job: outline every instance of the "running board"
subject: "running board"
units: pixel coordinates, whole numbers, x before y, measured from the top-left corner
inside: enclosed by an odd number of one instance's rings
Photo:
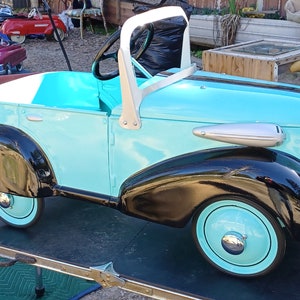
[[[116,287],[148,297],[155,299],[186,300],[207,300],[210,298],[205,298],[195,295],[189,294],[163,287],[156,286],[151,284],[122,276],[114,270],[112,262],[96,267],[84,267],[62,261],[56,260],[41,256],[35,255],[21,251],[1,246],[0,249],[0,257],[7,259],[7,262],[4,262],[2,266],[5,267],[10,266],[17,262],[33,265],[39,268],[43,268],[62,273],[88,280],[94,281],[100,284],[103,288]]]

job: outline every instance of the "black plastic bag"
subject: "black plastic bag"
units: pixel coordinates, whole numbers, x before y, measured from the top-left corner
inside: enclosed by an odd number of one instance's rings
[[[153,39],[149,47],[142,56],[138,60],[146,69],[151,75],[154,75],[161,71],[174,67],[180,67],[183,33],[187,25],[185,20],[181,17],[175,17],[156,22],[154,25],[154,34]],[[155,1],[141,0],[135,2],[134,13],[138,14],[155,8],[167,6],[180,6],[185,12],[189,20],[192,11],[192,6],[189,5],[187,1],[181,0],[165,0]]]

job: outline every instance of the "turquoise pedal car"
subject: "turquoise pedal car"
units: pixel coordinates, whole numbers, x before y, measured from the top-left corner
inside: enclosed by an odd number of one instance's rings
[[[120,33],[112,35],[96,56],[91,73],[65,71],[36,74],[1,84],[0,112],[0,217],[6,223],[16,227],[27,227],[35,223],[42,214],[44,199],[59,196],[89,201],[115,209],[130,216],[178,228],[191,224],[195,242],[201,254],[213,265],[224,272],[241,277],[249,277],[267,274],[279,264],[285,253],[287,233],[296,239],[300,239],[300,115],[299,86],[254,80],[200,71],[191,63],[188,20],[180,7],[164,7],[134,16],[126,21]],[[139,63],[139,59],[147,49],[153,35],[153,23],[171,17],[182,17],[187,25],[183,35],[181,65],[152,75]],[[102,64],[109,59],[117,59],[117,68],[104,73]],[[120,38],[120,44],[115,51],[114,46]]]

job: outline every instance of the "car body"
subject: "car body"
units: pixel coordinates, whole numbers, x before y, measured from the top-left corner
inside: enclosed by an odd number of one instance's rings
[[[0,74],[3,75],[11,73],[13,67],[14,68],[15,67],[17,71],[21,71],[23,62],[27,57],[26,50],[25,48],[18,44],[9,42],[2,41],[2,42],[0,46]]]
[[[127,20],[122,27],[118,57],[118,71],[102,76],[98,69],[102,61],[117,56],[108,50],[120,36],[112,35],[95,58],[91,73],[62,71],[30,75],[1,85],[0,110],[0,191],[0,217],[8,224],[18,227],[30,226],[39,219],[43,206],[43,199],[55,196],[60,196],[88,201],[113,208],[127,215],[169,226],[180,227],[187,226],[191,220],[194,239],[199,250],[210,263],[223,271],[233,275],[247,277],[263,275],[274,269],[284,256],[286,244],[286,233],[299,240],[300,218],[299,204],[300,196],[300,156],[299,87],[287,84],[261,81],[201,71],[191,64],[188,20],[180,7],[164,7],[137,15]],[[182,36],[181,65],[151,76],[139,63],[132,53],[132,36],[141,24],[151,24],[171,17],[181,17],[187,24]],[[143,76],[136,76],[136,67]],[[144,44],[149,46],[148,35]]]
[[[1,32],[9,37],[12,41],[20,43],[24,43],[26,36],[33,35],[39,35],[49,37],[54,37],[58,42],[58,38],[55,33],[50,17],[47,15],[43,15],[39,12],[37,8],[33,8],[28,15],[21,15],[6,19],[1,26]],[[58,34],[61,40],[65,39],[65,34],[67,33],[67,29],[64,23],[59,16],[55,15],[51,17],[57,29]]]

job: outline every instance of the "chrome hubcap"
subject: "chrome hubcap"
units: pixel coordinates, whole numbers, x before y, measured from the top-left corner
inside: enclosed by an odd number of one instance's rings
[[[229,231],[231,232],[228,232],[222,237],[221,242],[222,246],[224,249],[226,251],[231,254],[236,255],[237,255],[241,254],[244,250],[245,249],[247,236],[234,231]]]
[[[11,195],[4,193],[0,193],[0,206],[4,208],[7,208],[12,206],[13,204],[13,197]]]

